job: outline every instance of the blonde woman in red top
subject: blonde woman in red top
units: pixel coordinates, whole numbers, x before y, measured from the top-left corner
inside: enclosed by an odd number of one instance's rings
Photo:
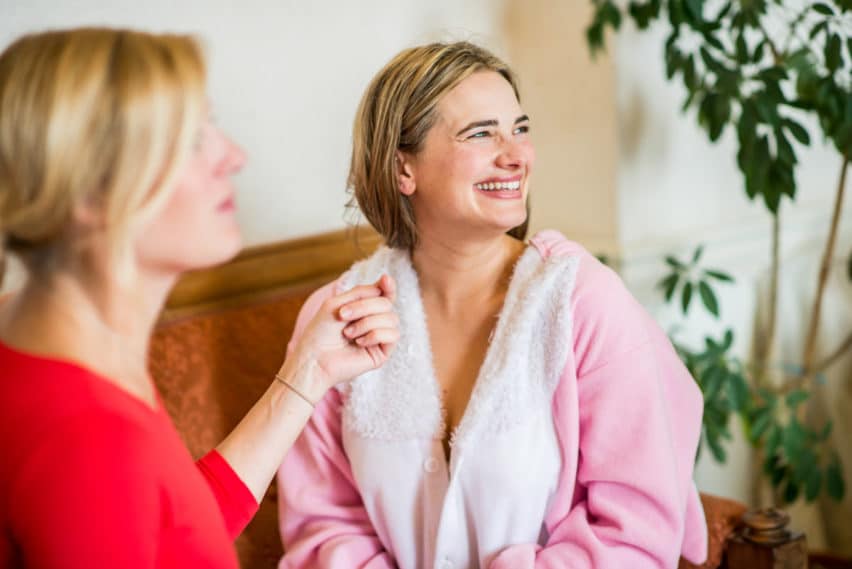
[[[0,306],[0,446],[4,453],[0,479],[0,568],[235,568],[237,563],[231,540],[248,521],[288,449],[328,387],[383,364],[398,337],[396,317],[390,309],[394,286],[388,277],[329,299],[313,320],[258,403],[221,445],[194,464],[163,408],[145,365],[149,336],[168,291],[182,272],[228,260],[240,247],[231,178],[245,163],[244,153],[209,119],[203,58],[195,41],[189,37],[104,29],[81,29],[37,34],[18,39],[0,55],[0,240],[24,262],[29,277],[23,289]]]

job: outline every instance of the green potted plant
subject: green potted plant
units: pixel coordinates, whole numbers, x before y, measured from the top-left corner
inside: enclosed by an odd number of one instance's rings
[[[626,13],[642,31],[656,21],[668,31],[664,52],[667,79],[681,81],[687,92],[682,111],[693,112],[711,142],[716,142],[728,126],[736,132],[737,148],[736,160],[748,199],[761,200],[772,219],[772,248],[769,285],[770,311],[765,328],[760,332],[754,361],[745,361],[729,353],[735,334],[728,328],[720,338],[706,337],[703,347],[694,350],[673,340],[680,355],[702,389],[705,400],[701,445],[719,462],[725,462],[732,417],[738,417],[762,465],[762,472],[772,484],[776,503],[791,503],[801,496],[811,502],[824,492],[839,501],[846,493],[841,462],[827,443],[833,426],[830,421],[815,425],[805,420],[806,401],[818,386],[821,374],[852,346],[852,331],[824,358],[818,361],[815,350],[827,280],[835,250],[846,177],[852,150],[852,0],[830,0],[804,3],[792,8],[780,0],[749,0],[710,2],[703,0],[630,0],[623,9],[611,0],[592,0],[595,15],[587,29],[587,41],[593,55],[604,47],[606,28],[619,29]],[[839,171],[832,213],[799,366],[783,367],[770,362],[770,348],[775,338],[779,272],[780,203],[796,198],[797,147],[811,144],[808,122],[814,122],[836,153]],[[678,302],[685,315],[696,298],[712,315],[719,317],[719,302],[714,287],[733,280],[726,272],[701,266],[702,248],[697,248],[689,260],[666,257],[668,272],[658,284],[666,302]],[[848,271],[852,279],[852,259]]]

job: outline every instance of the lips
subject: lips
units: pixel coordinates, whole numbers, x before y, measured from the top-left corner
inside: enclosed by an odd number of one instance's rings
[[[217,206],[217,210],[221,212],[230,212],[235,210],[235,201],[232,195],[224,200]]]
[[[475,190],[486,195],[493,198],[506,199],[518,199],[522,197],[521,186],[522,188],[521,175],[509,178],[495,178],[482,181],[474,184]]]

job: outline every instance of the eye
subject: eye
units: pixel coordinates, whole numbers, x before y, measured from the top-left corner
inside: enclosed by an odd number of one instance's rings
[[[478,131],[471,134],[466,138],[470,139],[479,138],[484,138],[490,136],[490,132],[488,131]]]
[[[514,134],[525,134],[529,132],[531,127],[527,124],[523,125],[519,125],[514,131]]]

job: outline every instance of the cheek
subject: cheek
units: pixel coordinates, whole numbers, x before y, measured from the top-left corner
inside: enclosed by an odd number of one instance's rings
[[[526,141],[522,147],[522,152],[525,158],[525,162],[529,171],[535,165],[536,155],[534,146],[531,141]]]
[[[492,157],[486,153],[480,151],[473,144],[468,147],[463,147],[454,152],[441,169],[437,171],[442,173],[444,179],[452,179],[452,185],[456,187],[461,186],[470,186],[489,174],[491,170]]]

